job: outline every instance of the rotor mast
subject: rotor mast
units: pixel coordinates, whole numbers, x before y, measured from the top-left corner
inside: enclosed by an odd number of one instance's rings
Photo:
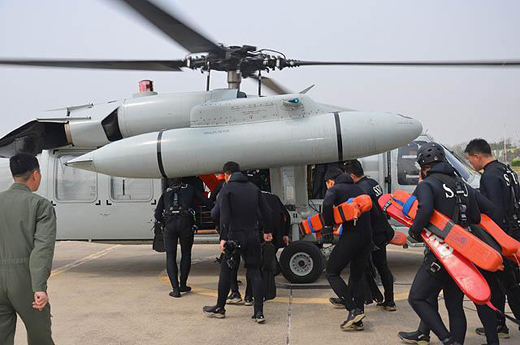
[[[238,70],[231,70],[227,72],[227,76],[228,88],[231,89],[235,89],[240,90],[240,85],[242,80],[242,76],[240,71]]]

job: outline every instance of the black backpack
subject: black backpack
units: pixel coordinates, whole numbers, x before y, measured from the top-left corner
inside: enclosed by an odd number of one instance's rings
[[[520,187],[518,179],[518,175],[507,165],[505,167],[504,176],[506,183],[510,189],[510,207],[506,216],[506,222],[508,229],[508,233],[517,240],[520,240]]]
[[[160,252],[161,253],[165,252],[164,238],[163,231],[163,227],[161,223],[157,221],[156,220],[153,227],[154,235],[153,243],[152,247],[156,252]]]
[[[469,194],[468,188],[463,180],[459,176],[455,176],[451,177],[444,174],[437,173],[429,175],[429,176],[433,177],[440,181],[454,191],[455,195],[456,205],[452,219],[455,223],[460,225],[463,227],[468,227],[469,225],[466,212],[467,212],[468,202],[467,198]]]
[[[277,249],[273,243],[269,242],[265,242],[262,246],[261,272],[263,284],[264,294],[265,300],[275,299],[276,295],[276,286],[275,277],[278,270],[278,262],[276,257],[276,253]]]
[[[459,176],[451,177],[441,174],[432,174],[430,175],[436,178],[445,184],[450,188],[455,191],[456,201],[457,205],[452,220],[456,223],[466,228],[483,242],[490,246],[499,253],[501,253],[502,249],[498,242],[486,231],[478,225],[469,224],[466,214],[468,201],[466,193],[468,188],[463,180]]]
[[[186,188],[182,184],[178,184],[180,185],[175,185],[167,189],[167,193],[172,193],[168,198],[165,198],[164,211],[164,216],[165,218],[164,225],[166,225],[175,217],[179,216],[186,217],[190,215],[190,210],[183,197],[181,188]]]

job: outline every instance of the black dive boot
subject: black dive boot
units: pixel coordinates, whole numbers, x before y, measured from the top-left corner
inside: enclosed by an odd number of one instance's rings
[[[342,299],[340,298],[329,298],[329,302],[332,304],[334,308],[339,309],[345,309],[345,305]]]
[[[354,328],[354,324],[359,322],[362,321],[365,317],[364,311],[358,308],[355,308],[350,311],[349,312],[347,319],[340,325],[340,328],[345,331],[353,330],[351,329]]]
[[[430,336],[422,333],[418,330],[411,332],[400,332],[398,333],[398,337],[404,342],[408,344],[428,345],[430,341]]]
[[[179,289],[180,292],[182,292],[186,293],[191,291],[193,289],[189,286],[185,285],[181,285]]]
[[[506,339],[510,338],[509,331],[508,327],[505,325],[497,325],[497,331],[498,337],[502,339]],[[482,326],[481,328],[478,328],[475,330],[478,335],[485,336],[485,330]]]
[[[207,306],[203,307],[203,313],[209,317],[218,318],[223,319],[221,318],[225,318],[225,313],[226,313],[225,309],[216,305],[214,306]]]
[[[178,288],[173,288],[173,291],[169,293],[169,296],[172,297],[176,298],[180,298],[181,296],[180,292]]]
[[[441,341],[442,344],[445,345],[461,345],[461,344],[457,342],[451,337],[450,337],[448,338],[447,338]]]

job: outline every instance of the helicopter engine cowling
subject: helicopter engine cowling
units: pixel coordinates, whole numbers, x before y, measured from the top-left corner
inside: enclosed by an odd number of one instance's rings
[[[235,100],[238,96],[238,90],[224,89],[218,89],[207,92],[199,92],[151,95],[143,97],[141,93],[134,95],[134,97],[126,99],[123,104],[119,107],[117,117],[119,127],[122,137],[126,138],[140,134],[158,131],[164,129],[170,129],[190,127],[190,114],[193,108],[197,105],[212,101]]]
[[[190,111],[197,105],[211,101],[233,100],[237,98],[237,90],[221,89],[207,92],[199,92],[168,94],[158,94],[154,92],[137,93],[132,98],[75,110],[71,115],[92,119],[83,121],[70,121],[67,126],[67,133],[70,143],[78,147],[100,147],[109,143],[133,136],[165,129],[172,129],[190,127]]]

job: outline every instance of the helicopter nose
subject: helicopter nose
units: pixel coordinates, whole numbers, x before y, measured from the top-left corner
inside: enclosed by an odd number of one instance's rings
[[[344,137],[343,143],[344,145],[345,159],[359,158],[381,152],[385,152],[407,144],[412,141],[420,135],[422,131],[422,124],[417,120],[400,114],[386,113],[348,112],[343,112],[341,118],[341,125]]]
[[[399,114],[384,113],[377,121],[379,122],[379,126],[382,130],[374,133],[374,143],[376,147],[376,150],[382,152],[391,150],[391,148],[399,147],[408,144],[419,136],[422,132],[423,126],[418,120]]]

